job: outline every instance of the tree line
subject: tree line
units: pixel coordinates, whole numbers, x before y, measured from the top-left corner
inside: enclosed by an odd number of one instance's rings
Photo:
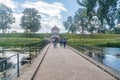
[[[118,0],[78,0],[76,1],[80,7],[75,13],[74,16],[69,16],[66,21],[63,22],[63,24],[65,28],[68,32],[73,33],[79,32],[83,34],[88,33],[92,33],[90,34],[97,33],[111,33],[120,34],[120,1]]]
[[[21,21],[20,26],[26,31],[30,33],[33,32],[37,32],[41,27],[41,23],[40,22],[41,16],[39,12],[39,11],[34,8],[25,8],[23,12],[22,11],[23,15],[21,18]],[[3,35],[7,29],[10,29],[12,24],[15,23],[15,19],[16,20],[14,16],[13,17],[13,12],[11,8],[10,8],[5,5],[6,4],[0,3],[0,30],[1,28]]]

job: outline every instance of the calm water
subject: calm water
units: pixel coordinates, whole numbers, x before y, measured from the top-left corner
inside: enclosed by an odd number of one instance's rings
[[[119,57],[115,55],[120,54],[120,48],[106,48],[104,49],[105,51],[105,59],[103,59],[103,63],[113,68],[114,69],[115,69],[120,72],[120,55]]]
[[[105,51],[103,53],[99,53],[96,51],[95,53],[95,51],[87,55],[89,55],[89,56],[94,58],[95,59],[96,59],[102,63],[120,72],[120,56],[115,56],[118,54],[120,54],[120,48],[104,48],[103,50]],[[101,54],[101,55],[100,56],[100,54]]]
[[[9,57],[18,53],[17,51],[4,51],[4,57]],[[19,54],[19,60],[20,62],[23,57],[28,57],[30,55],[28,54]],[[15,56],[11,58],[10,61],[11,62],[15,64],[17,63],[17,56]],[[0,52],[0,56],[3,56],[2,52],[1,54]]]
[[[17,62],[17,55],[14,54],[20,53],[16,51],[4,51],[4,55],[1,51],[0,53],[0,57],[9,57],[13,55],[14,55],[16,56],[11,57],[8,61],[8,66],[11,62],[11,66],[10,67],[12,68],[10,68],[12,72],[11,72],[10,76],[9,74],[5,76],[8,76],[6,78],[2,77],[4,78],[0,77],[0,80],[10,80],[14,77],[16,76],[17,68],[17,64],[16,66]],[[24,58],[29,56],[29,54],[19,54],[19,61],[20,61]],[[19,63],[20,65],[20,69],[21,67],[21,63]],[[12,65],[13,67],[14,68],[11,67]],[[8,71],[7,73],[9,73]],[[1,70],[1,69],[0,68],[0,70]]]

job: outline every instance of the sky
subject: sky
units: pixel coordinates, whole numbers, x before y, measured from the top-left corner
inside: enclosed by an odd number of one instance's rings
[[[0,3],[4,3],[5,5],[9,7],[13,10],[13,14],[16,19],[16,22],[13,24],[12,25],[11,30],[10,28],[9,32],[14,31],[20,32],[24,32],[24,31],[19,24],[20,24],[21,18],[23,14],[21,13],[23,12],[25,8],[33,8],[37,9],[40,13],[41,17],[41,26],[42,26],[40,30],[37,32],[42,33],[49,33],[51,32],[51,28],[55,26],[55,25],[59,28],[61,33],[64,32],[66,32],[63,25],[63,21],[67,20],[68,15],[69,16],[73,16],[75,12],[79,7],[79,6],[76,1],[77,0],[0,0]]]

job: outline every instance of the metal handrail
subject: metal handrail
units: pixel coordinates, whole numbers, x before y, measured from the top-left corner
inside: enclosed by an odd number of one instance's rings
[[[20,75],[20,64],[19,66],[20,63],[19,58],[19,54],[23,53],[27,51],[30,53],[28,53],[30,58],[29,62],[31,65],[31,58],[32,60],[31,53],[31,49],[36,53],[35,56],[37,56],[37,51],[41,51],[39,50],[41,49],[48,43],[43,42],[41,43],[40,43],[34,46],[30,47],[28,47],[18,53],[8,57],[4,59],[0,60],[0,64],[2,64],[1,67],[1,70],[2,74],[0,74],[0,76],[3,76],[4,78],[8,78],[3,74],[7,74],[7,72],[9,72],[14,66],[15,68],[15,72],[11,75],[10,76],[14,76],[15,78],[15,76],[19,77]],[[13,56],[14,58],[16,56],[17,57],[16,60],[17,63],[16,63],[8,68],[9,69],[2,68],[2,66],[5,64],[2,62],[10,60]],[[7,64],[4,66],[8,66],[8,62]],[[17,75],[15,75],[13,74],[17,73]],[[2,77],[0,77],[1,80]],[[4,80],[9,80],[7,79],[6,79]],[[3,70],[2,71],[2,69],[3,69]],[[11,78],[12,78],[13,77],[11,77]]]
[[[18,53],[13,55],[9,57],[8,57],[5,59],[0,60],[0,63],[6,60],[8,60],[12,57],[18,55],[16,54],[20,54]]]
[[[104,57],[106,56],[103,55],[105,51],[104,52],[103,48],[95,47],[96,48],[93,47],[90,48],[90,45],[89,47],[87,46],[88,47],[84,46],[78,46],[77,48],[84,50],[83,52],[88,50],[88,52],[93,52],[95,51],[91,51],[93,50],[102,51],[101,54],[98,54],[99,56]],[[109,65],[107,65],[99,61],[100,60],[103,58],[97,58],[97,56],[94,57],[91,57],[94,59],[107,66]],[[108,56],[106,57],[110,59],[110,60],[114,58]],[[118,59],[116,60],[120,62],[120,60]],[[120,71],[117,70],[117,72],[120,72]],[[111,64],[112,67],[114,65]],[[115,68],[114,70],[116,71]],[[92,50],[90,49],[92,48]],[[87,55],[87,54],[86,53],[86,55]],[[109,66],[109,67],[110,67],[110,66]]]

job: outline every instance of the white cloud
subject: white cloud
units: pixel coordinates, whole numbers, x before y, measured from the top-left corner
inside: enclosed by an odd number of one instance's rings
[[[64,27],[62,25],[62,14],[61,16],[62,11],[67,11],[67,10],[62,3],[56,2],[55,2],[51,4],[47,3],[48,2],[39,1],[32,3],[34,2],[28,2],[22,3],[18,5],[17,6],[18,2],[14,2],[11,0],[6,0],[5,2],[7,6],[13,9],[14,11],[15,13],[14,14],[14,15],[16,19],[16,23],[13,24],[13,28],[12,26],[10,31],[17,30],[15,31],[21,32],[23,31],[20,26],[19,23],[20,25],[20,21],[22,14],[23,13],[20,13],[20,11],[19,12],[19,13],[15,12],[16,11],[19,10],[22,10],[20,9],[24,10],[26,8],[36,8],[40,13],[42,18],[41,19],[41,23],[42,27],[40,31],[39,29],[39,32],[50,32],[51,28],[55,26],[55,25],[59,27],[62,31],[60,32],[64,32]],[[3,3],[4,0],[2,0]]]
[[[10,30],[9,29],[10,32],[13,31],[23,32],[24,31],[21,27],[20,24],[22,15],[24,14],[20,13],[22,14],[14,13],[13,12],[13,16],[14,16],[16,20],[14,24],[12,26]]]
[[[32,8],[30,7],[35,8],[38,10],[43,14],[46,14],[50,16],[50,17],[54,17],[61,18],[61,13],[60,15],[61,11],[68,11],[64,8],[63,4],[56,2],[52,4],[45,3],[45,2],[40,1],[38,2],[33,2],[35,3],[31,2],[27,2],[22,5],[23,8]]]
[[[0,3],[2,3],[9,7],[9,8],[14,9],[15,9],[17,4],[15,4],[17,3],[12,0],[0,0]]]

